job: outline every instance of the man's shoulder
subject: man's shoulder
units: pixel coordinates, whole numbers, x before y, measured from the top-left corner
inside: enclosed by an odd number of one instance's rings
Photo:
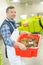
[[[2,24],[2,26],[5,22],[6,24],[6,19],[5,19]]]
[[[6,19],[5,19],[2,24],[1,27],[2,28],[4,26],[8,26],[8,23],[7,25]]]

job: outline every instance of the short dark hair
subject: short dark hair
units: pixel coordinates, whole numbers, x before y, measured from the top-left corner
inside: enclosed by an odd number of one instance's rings
[[[16,7],[13,6],[9,6],[8,8],[7,6],[6,13],[7,13],[9,9],[12,9]]]

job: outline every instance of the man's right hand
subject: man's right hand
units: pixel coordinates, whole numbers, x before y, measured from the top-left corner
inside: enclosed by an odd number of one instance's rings
[[[13,44],[15,45],[13,46],[18,46],[20,49],[25,50],[27,49],[25,45],[19,42],[17,42]]]

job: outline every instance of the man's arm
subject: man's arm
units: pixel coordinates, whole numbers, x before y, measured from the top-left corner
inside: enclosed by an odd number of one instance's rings
[[[9,26],[6,24],[4,25],[3,25],[1,29],[1,33],[5,43],[5,45],[13,46],[14,44],[14,40],[13,42],[10,38],[11,34]]]
[[[6,45],[10,46],[14,46],[14,45],[19,47],[20,49],[25,50],[26,48],[24,45],[18,42],[13,41],[10,39],[11,35],[10,29],[8,25],[6,24],[4,25],[3,25],[1,29],[1,33],[3,37],[5,44]]]

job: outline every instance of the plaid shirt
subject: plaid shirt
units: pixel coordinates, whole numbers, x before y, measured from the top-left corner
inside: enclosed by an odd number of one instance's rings
[[[14,40],[13,42],[10,38],[11,34],[9,26],[6,24],[4,25],[3,25],[1,29],[1,33],[5,43],[5,45],[13,46],[14,44]],[[13,27],[13,28],[15,27],[11,24]]]

